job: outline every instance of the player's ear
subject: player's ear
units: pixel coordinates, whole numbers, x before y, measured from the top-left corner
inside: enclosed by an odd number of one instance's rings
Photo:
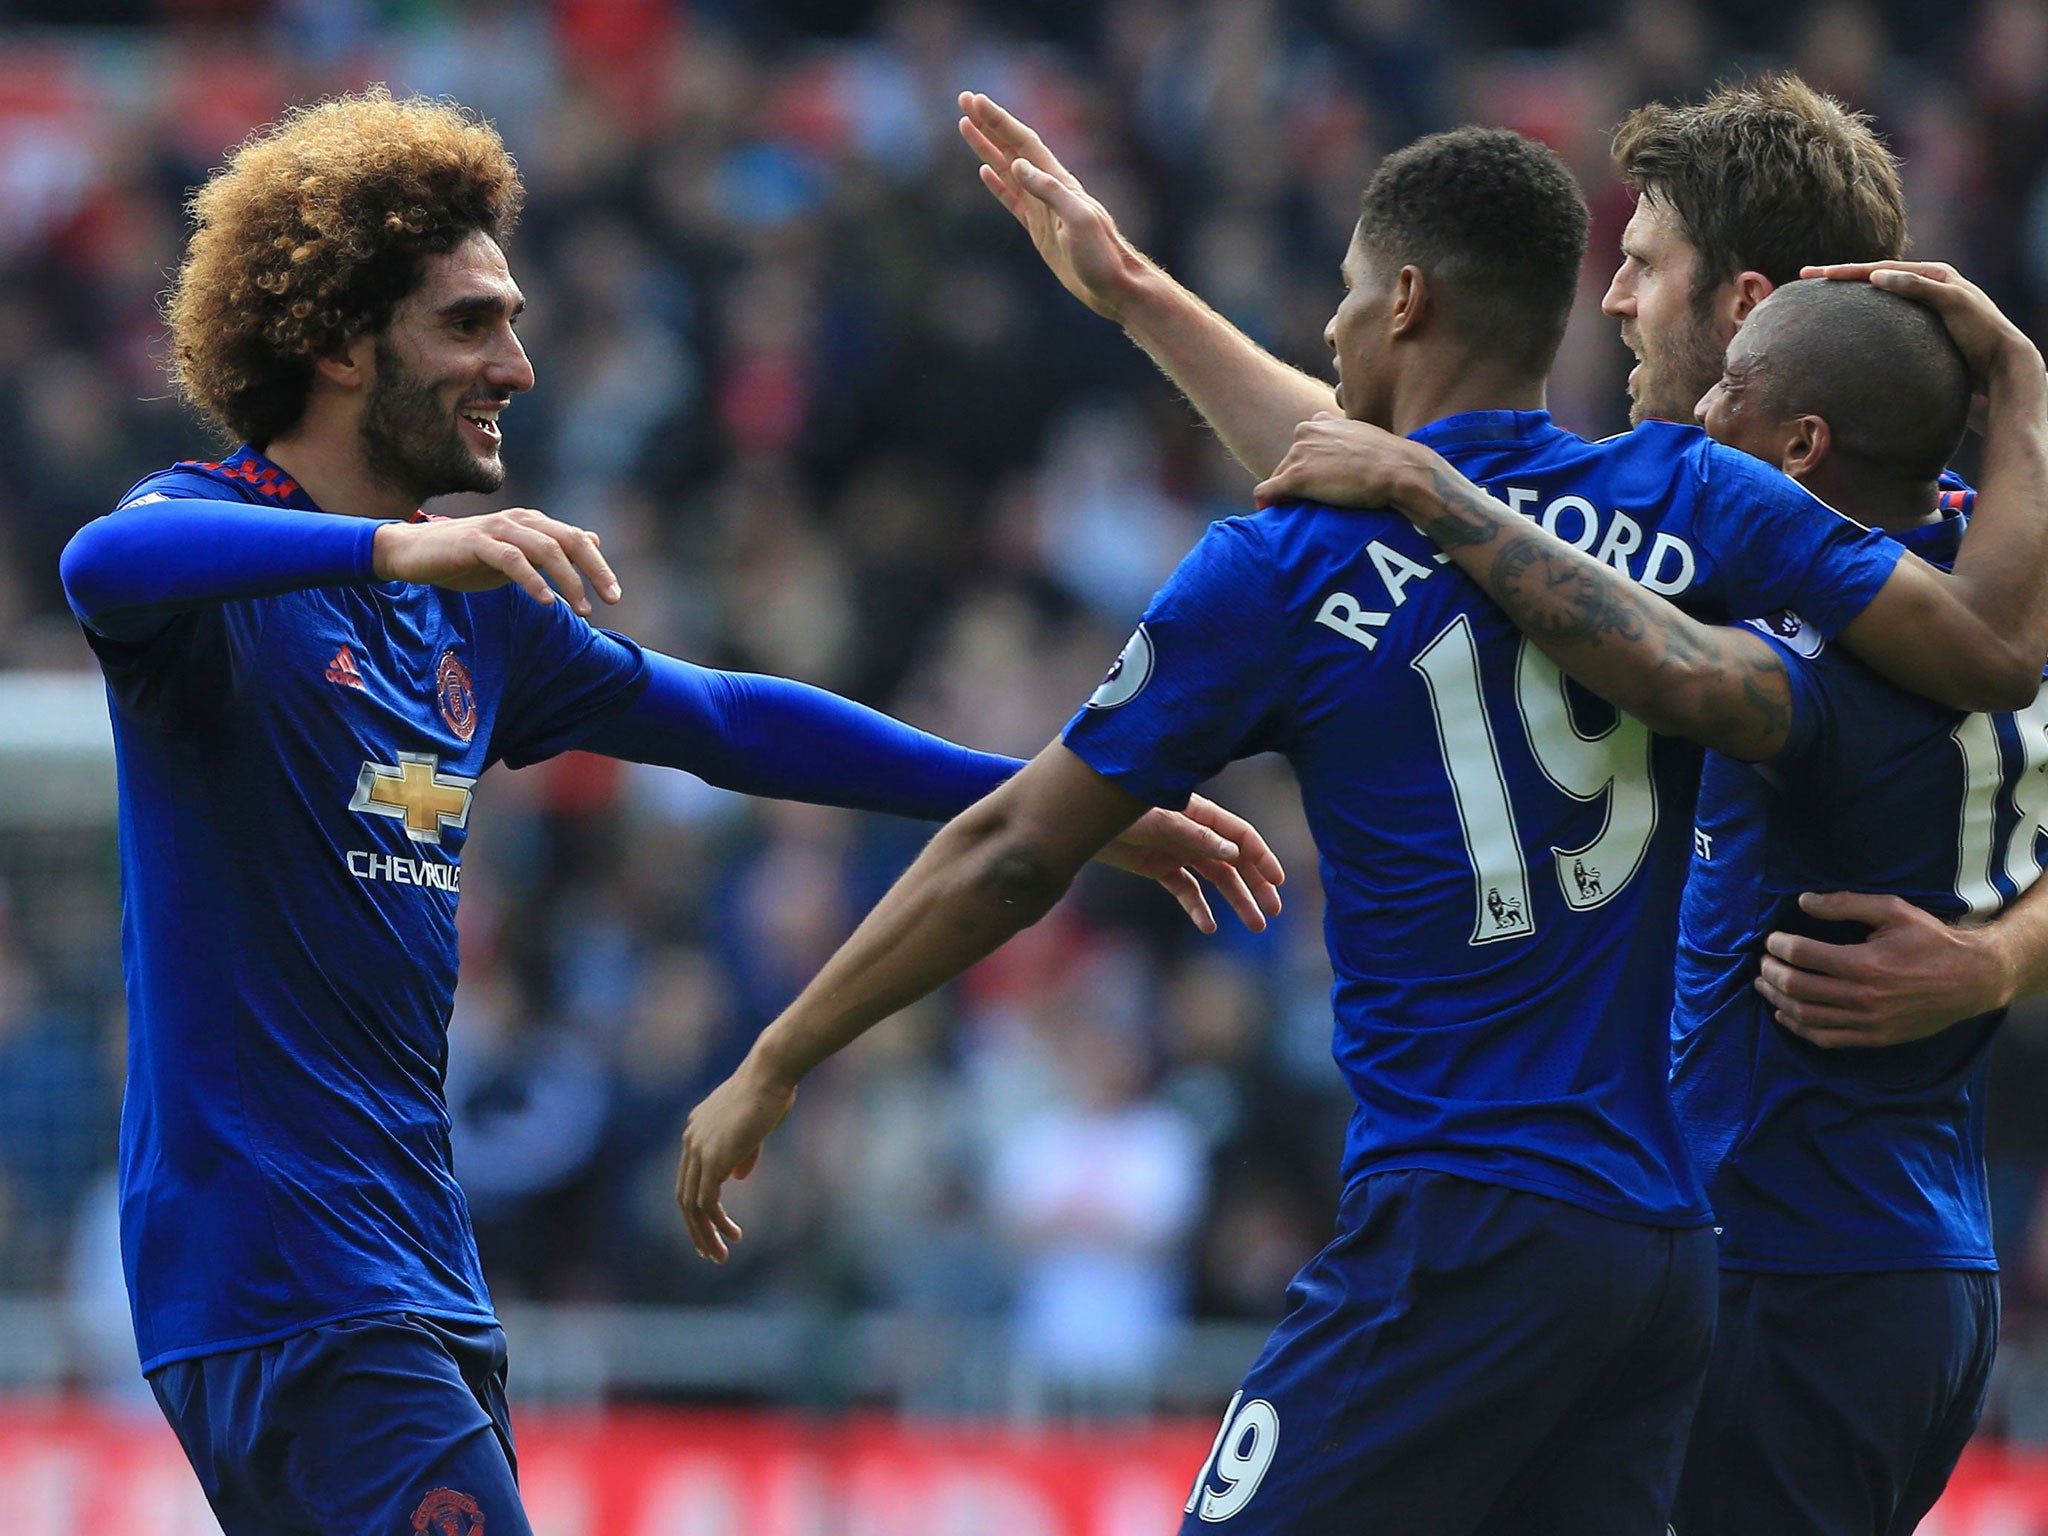
[[[1730,307],[1729,319],[1737,326],[1743,323],[1754,309],[1773,291],[1775,286],[1771,280],[1760,272],[1746,270],[1736,275],[1728,289],[1727,300]]]
[[[314,371],[317,378],[344,389],[357,389],[365,387],[374,375],[375,336],[366,334],[352,339],[341,352],[314,358]]]
[[[1413,264],[1402,266],[1395,279],[1388,321],[1389,335],[1395,337],[1411,335],[1425,323],[1433,306],[1433,295],[1428,275]]]
[[[1792,478],[1802,480],[1808,477],[1826,461],[1832,449],[1831,429],[1824,418],[1810,414],[1797,417],[1791,424],[1789,437],[1781,453],[1781,469]]]

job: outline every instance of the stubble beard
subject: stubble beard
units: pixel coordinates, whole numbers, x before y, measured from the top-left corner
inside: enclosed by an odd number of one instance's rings
[[[407,368],[394,350],[380,337],[375,349],[376,377],[366,399],[359,431],[367,464],[375,476],[419,503],[454,492],[493,492],[503,484],[507,473],[500,459],[480,457],[464,443],[459,422],[448,411],[436,389]]]
[[[1631,425],[1655,419],[1695,425],[1697,404],[1722,376],[1726,345],[1717,335],[1709,302],[1703,299],[1693,306],[1683,326],[1675,330],[1664,347],[1654,351],[1646,347],[1638,387],[1641,392],[1630,399]]]

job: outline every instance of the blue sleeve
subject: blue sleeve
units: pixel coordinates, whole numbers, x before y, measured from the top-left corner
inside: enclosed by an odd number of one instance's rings
[[[1235,759],[1274,746],[1270,727],[1293,693],[1291,660],[1272,562],[1253,519],[1234,519],[1214,524],[1161,589],[1104,682],[1065,728],[1064,744],[1099,773],[1150,804],[1180,808],[1193,790]]]
[[[1782,613],[1767,618],[1745,621],[1748,627],[1755,629],[1778,654],[1789,683],[1791,720],[1786,741],[1770,761],[1783,764],[1805,760],[1829,749],[1836,737],[1841,712],[1831,680],[1836,669],[1820,660],[1825,643],[1818,631],[1804,622],[1804,614]]]
[[[1698,472],[1690,531],[1714,564],[1715,597],[1724,615],[1738,620],[1789,608],[1830,639],[1858,616],[1890,578],[1904,550],[1885,534],[1864,528],[1833,510],[1778,470],[1733,450],[1703,439],[1696,451]]]
[[[1023,766],[1012,758],[971,751],[821,689],[780,678],[710,670],[655,653],[645,653],[649,681],[638,699],[581,743],[589,751],[688,771],[719,787],[758,796],[811,802],[933,820],[947,819],[983,797]]]
[[[647,655],[629,638],[592,626],[562,600],[537,604],[522,588],[506,586],[475,596],[472,603],[497,610],[504,626],[506,689],[494,727],[488,760],[519,769],[578,747],[607,720],[629,707],[648,685]]]
[[[79,529],[61,554],[60,572],[69,605],[86,628],[109,639],[139,641],[157,632],[176,614],[205,606],[314,587],[358,584],[372,581],[372,548],[378,521],[153,490]]]

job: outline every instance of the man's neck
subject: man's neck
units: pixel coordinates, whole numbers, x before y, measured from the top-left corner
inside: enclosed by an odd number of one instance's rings
[[[1838,511],[1865,526],[1894,534],[1941,521],[1940,488],[1937,482],[1909,483],[1850,475],[1832,475],[1820,473],[1801,480],[1806,489]]]
[[[319,432],[303,428],[272,441],[262,453],[293,478],[322,511],[381,520],[410,518],[418,509],[419,501],[375,475],[364,460],[360,442],[355,433]]]
[[[1396,399],[1391,430],[1405,436],[1432,422],[1457,414],[1480,411],[1538,411],[1546,408],[1547,397],[1544,379],[1482,361],[1412,382],[1404,381]]]

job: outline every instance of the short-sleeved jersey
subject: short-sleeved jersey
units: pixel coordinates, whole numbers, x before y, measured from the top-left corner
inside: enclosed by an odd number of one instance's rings
[[[1295,504],[1215,524],[1154,601],[1111,675],[1066,730],[1066,745],[1099,772],[1151,803],[1173,805],[1232,759],[1272,749],[1291,759],[1321,859],[1334,982],[1335,1054],[1357,1100],[1346,1151],[1346,1179],[1374,1170],[1427,1169],[1558,1197],[1611,1217],[1669,1225],[1703,1224],[1707,1209],[1669,1111],[1666,1045],[1678,900],[1685,872],[1700,755],[1581,693],[1420,533],[1394,515]],[[1505,502],[1701,615],[1753,612],[1760,593],[1813,603],[1830,629],[1848,622],[1888,578],[1899,551],[1829,510],[1782,476],[1683,427],[1653,425],[1595,444],[1556,428],[1545,413],[1454,415],[1415,434]]]
[[[638,697],[648,665],[633,643],[590,628],[562,602],[540,607],[514,587],[472,595],[389,581],[229,602],[179,614],[144,642],[90,635],[107,677],[118,762],[129,1063],[121,1136],[122,1243],[143,1366],[266,1342],[341,1317],[395,1309],[454,1320],[491,1318],[465,1202],[451,1170],[443,1075],[457,957],[455,918],[473,784],[490,762],[530,763],[564,749]],[[174,496],[318,509],[278,468],[245,448],[219,464],[183,464],[139,482],[122,508]]]
[[[1775,760],[1756,767],[1708,754],[1698,812],[1694,868],[1684,896],[1673,1036],[1673,1101],[1720,1225],[1722,1261],[1728,1268],[1821,1273],[1927,1268],[1994,1269],[1983,1160],[1985,1063],[1998,1014],[1965,1022],[1921,1041],[1878,1050],[1817,1048],[1780,1027],[1752,985],[1766,936],[1777,928],[1850,943],[1863,929],[1809,919],[1796,904],[1802,890],[1850,890],[1896,894],[1947,920],[1991,916],[2039,876],[2048,811],[2048,696],[2016,715],[1960,714],[1894,688],[1789,613],[1756,624],[1781,656],[1793,686],[1793,735]],[[1905,545],[1937,565],[1953,558],[1961,517],[1901,534]]]

